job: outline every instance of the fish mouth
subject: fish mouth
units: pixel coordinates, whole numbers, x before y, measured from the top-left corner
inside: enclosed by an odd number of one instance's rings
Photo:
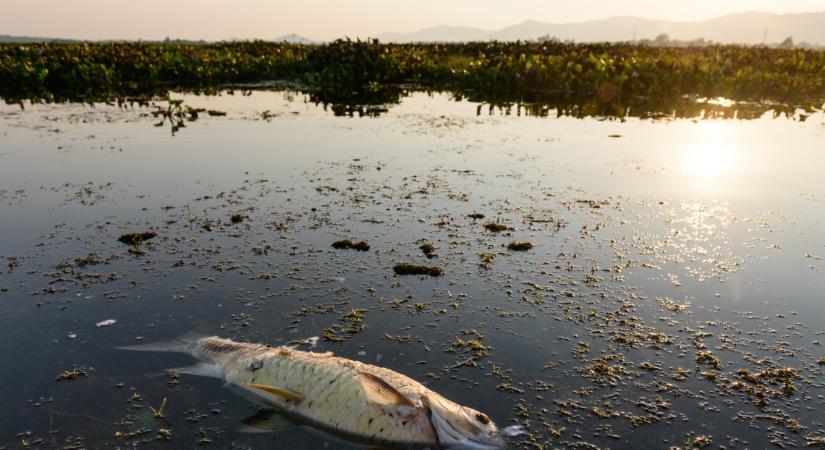
[[[449,449],[470,450],[499,450],[505,446],[505,441],[497,430],[490,431],[478,430],[478,433],[471,433],[460,429],[452,422],[457,421],[467,421],[468,419],[461,407],[455,408],[447,408],[442,404],[429,406],[430,420],[438,435],[439,444]]]

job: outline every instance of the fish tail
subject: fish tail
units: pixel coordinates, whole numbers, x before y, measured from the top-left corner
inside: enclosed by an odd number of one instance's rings
[[[161,352],[184,353],[196,356],[196,344],[198,340],[203,338],[206,335],[195,333],[188,333],[170,341],[158,342],[114,347],[118,349],[130,351]]]
[[[205,337],[205,335],[194,333],[188,333],[170,341],[149,343],[116,347],[118,349],[130,351],[161,352],[184,353],[199,359],[203,360],[204,356],[198,351],[198,342]],[[201,361],[191,366],[168,369],[164,372],[217,378],[223,378],[220,367],[213,362],[207,361]]]

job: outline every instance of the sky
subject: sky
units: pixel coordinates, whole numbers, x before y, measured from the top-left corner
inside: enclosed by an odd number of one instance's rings
[[[761,11],[781,13],[825,11],[825,0],[378,0],[39,0],[0,0],[0,34],[85,39],[162,39],[166,37],[213,40],[237,38],[253,38],[270,39],[286,34],[295,33],[314,40],[327,40],[345,36],[363,38],[376,36],[383,32],[409,32],[436,25],[463,25],[489,29],[496,29],[529,20],[548,22],[571,22],[602,19],[618,15],[671,20],[702,20],[739,11]]]

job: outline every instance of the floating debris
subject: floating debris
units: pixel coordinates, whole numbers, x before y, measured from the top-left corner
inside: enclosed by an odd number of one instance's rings
[[[69,381],[74,380],[80,377],[88,377],[88,373],[85,369],[81,368],[74,368],[74,369],[61,372],[62,373],[58,374],[55,380],[58,381]]]
[[[97,328],[101,328],[110,326],[115,324],[118,321],[115,319],[109,319],[96,323],[95,326]]]
[[[367,241],[363,241],[355,242],[351,240],[340,240],[333,243],[332,247],[336,249],[353,249],[359,251],[367,251],[371,248]]]
[[[241,214],[233,214],[230,218],[231,223],[236,224],[243,222],[247,217],[245,215]]]
[[[586,204],[591,208],[595,209],[599,209],[604,205],[610,204],[609,203],[609,202],[605,200],[600,200],[602,201],[597,200],[581,199],[577,200],[576,201],[576,202],[582,204]]]
[[[488,231],[496,233],[501,232],[508,230],[509,230],[509,227],[503,224],[499,223],[491,222],[486,223],[482,226]]]
[[[172,431],[169,429],[165,428],[161,428],[157,430],[156,440],[170,441],[172,437]]]
[[[696,362],[701,364],[703,363],[708,364],[712,366],[717,369],[721,369],[721,363],[718,357],[717,357],[708,351],[700,351],[696,357]]]
[[[95,254],[91,252],[88,256],[82,257],[77,257],[75,260],[75,265],[78,267],[84,267],[90,265],[96,265],[101,263],[103,261]]]
[[[394,266],[393,269],[396,275],[427,275],[435,277],[441,276],[443,272],[441,268],[437,266],[433,267],[421,265],[417,265],[405,263],[401,263]]]
[[[496,255],[493,253],[481,253],[479,254],[480,262],[480,266],[484,267],[485,268],[489,268],[493,261]]]
[[[696,437],[693,441],[693,446],[697,448],[703,448],[708,446],[712,444],[712,440],[709,436],[701,435]]]
[[[514,251],[527,251],[533,248],[535,246],[529,242],[523,242],[513,241],[507,245],[507,249]]]
[[[366,327],[364,323],[364,309],[353,308],[349,313],[345,314],[339,318],[340,322],[328,327],[323,330],[323,336],[326,341],[335,342],[343,342],[353,335],[363,331]]]
[[[128,245],[136,246],[140,244],[145,241],[155,238],[158,234],[152,230],[147,232],[140,232],[130,233],[122,235],[117,240]]]
[[[814,437],[811,437],[807,438],[806,443],[807,447],[820,447],[825,448],[825,436],[818,436]]]
[[[436,249],[432,244],[426,243],[419,247],[423,252],[428,259],[431,259],[437,256],[435,252]]]

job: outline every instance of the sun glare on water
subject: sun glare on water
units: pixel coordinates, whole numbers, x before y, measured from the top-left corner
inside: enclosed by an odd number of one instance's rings
[[[721,142],[705,142],[692,149],[688,157],[689,159],[687,169],[690,175],[707,180],[710,179],[715,179],[729,172],[734,164],[735,160],[733,152],[729,146]]]
[[[709,121],[698,124],[698,138],[683,148],[682,165],[684,173],[700,187],[711,188],[725,183],[736,171],[742,160],[739,148],[725,122]]]

